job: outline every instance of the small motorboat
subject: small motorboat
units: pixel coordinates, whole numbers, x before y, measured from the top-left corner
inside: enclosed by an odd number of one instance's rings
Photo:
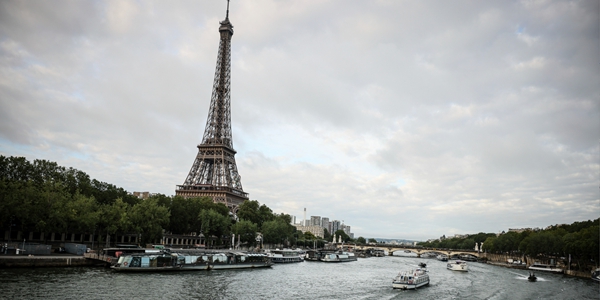
[[[530,274],[528,278],[527,277],[528,281],[533,282],[534,282],[538,279],[537,278],[534,273],[530,273]]]
[[[419,267],[425,268],[426,267],[426,263],[421,262],[422,263],[417,264],[419,265]]]

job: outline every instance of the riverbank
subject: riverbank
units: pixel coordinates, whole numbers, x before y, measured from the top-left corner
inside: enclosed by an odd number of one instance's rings
[[[36,256],[10,255],[0,255],[0,268],[29,268],[52,267],[69,267],[92,266],[102,266],[103,264],[96,261],[87,259],[82,256],[72,255],[40,255]]]

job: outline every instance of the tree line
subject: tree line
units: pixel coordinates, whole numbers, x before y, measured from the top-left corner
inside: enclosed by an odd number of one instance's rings
[[[497,235],[493,233],[480,233],[462,238],[453,238],[443,239],[417,244],[424,247],[474,250],[475,243],[482,244],[481,250],[490,253],[502,254],[523,255],[539,259],[550,258],[560,259],[568,263],[569,256],[572,263],[580,269],[586,269],[586,266],[598,265],[600,253],[600,217],[599,219],[577,222],[570,224],[554,225],[542,230],[527,230],[520,232],[511,231]]]
[[[121,234],[135,234],[140,236],[142,244],[154,242],[160,239],[164,233],[179,234],[187,234],[200,233],[217,246],[228,243],[234,233],[245,246],[255,247],[262,243],[286,245],[323,246],[327,238],[330,242],[333,236],[325,231],[325,239],[317,238],[311,233],[298,231],[291,223],[291,216],[286,214],[275,214],[270,208],[256,200],[246,201],[239,206],[235,217],[224,204],[212,202],[211,198],[184,198],[180,196],[153,195],[143,200],[114,185],[93,179],[86,173],[73,168],[63,167],[54,162],[36,159],[32,163],[23,157],[10,157],[0,156],[0,225],[3,231],[42,232],[96,234],[101,238]],[[342,237],[346,243],[353,240],[340,229],[335,234]]]

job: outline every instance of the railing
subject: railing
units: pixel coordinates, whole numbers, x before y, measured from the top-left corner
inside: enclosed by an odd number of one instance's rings
[[[184,191],[223,191],[228,192],[244,197],[248,198],[248,193],[243,192],[236,189],[224,186],[204,185],[177,185],[177,190]]]

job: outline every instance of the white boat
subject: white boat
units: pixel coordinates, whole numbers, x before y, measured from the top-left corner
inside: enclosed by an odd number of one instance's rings
[[[597,282],[600,282],[600,268],[597,268],[593,271],[592,272],[591,276],[592,280],[593,280]]]
[[[563,273],[563,269],[559,268],[558,269],[555,265],[543,264],[539,263],[535,263],[528,267],[528,269],[533,270],[549,272],[556,273]]]
[[[443,254],[441,254],[436,257],[436,258],[441,261],[448,261],[448,256]]]
[[[270,267],[274,264],[269,257],[265,254],[261,253],[253,253],[231,252],[227,252],[225,253],[217,253],[212,255],[212,260],[210,264],[210,270],[229,269],[258,268],[265,267]]]
[[[271,259],[273,263],[287,263],[304,262],[304,255],[301,250],[284,249],[282,250],[277,249],[275,250],[270,250],[268,253],[269,258]]]
[[[338,251],[340,252],[329,253],[325,254],[320,260],[324,262],[344,262],[355,261],[357,260],[357,256],[355,256],[353,252]]]
[[[415,270],[401,272],[393,279],[392,284],[393,289],[405,289],[403,290],[415,289],[429,284],[430,281],[428,273],[424,270],[420,268],[418,268]]]
[[[455,271],[461,271],[466,272],[468,271],[468,267],[466,262],[465,261],[457,260],[456,261],[448,262],[447,267],[447,269]]]

